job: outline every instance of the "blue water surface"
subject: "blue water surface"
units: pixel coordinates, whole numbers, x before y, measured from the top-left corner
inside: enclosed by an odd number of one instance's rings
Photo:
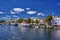
[[[60,30],[54,30],[50,29],[48,30],[41,28],[31,28],[27,27],[15,26],[2,25],[0,25],[0,40],[60,40]]]

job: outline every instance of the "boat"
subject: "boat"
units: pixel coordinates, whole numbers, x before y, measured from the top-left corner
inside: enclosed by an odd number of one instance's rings
[[[18,24],[16,23],[11,23],[12,26],[18,26]]]
[[[31,27],[31,25],[29,24],[22,24],[24,23],[20,24],[23,26],[21,27]]]
[[[0,25],[6,25],[4,23],[0,23]]]
[[[1,26],[3,24],[1,23],[0,23]]]

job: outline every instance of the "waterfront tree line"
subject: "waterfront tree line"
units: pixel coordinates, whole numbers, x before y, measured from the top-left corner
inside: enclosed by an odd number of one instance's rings
[[[23,19],[25,18],[20,18],[16,20],[9,20],[9,23],[13,22],[12,23],[16,22],[17,23],[22,23],[24,21],[27,23],[33,23],[31,24],[35,23],[38,24],[39,22],[39,20],[38,19],[34,20],[30,19],[32,18]],[[45,22],[46,24],[47,22],[50,26],[52,18],[52,17],[53,16],[49,15],[47,17],[46,15]],[[6,20],[0,20],[0,23],[6,23]]]

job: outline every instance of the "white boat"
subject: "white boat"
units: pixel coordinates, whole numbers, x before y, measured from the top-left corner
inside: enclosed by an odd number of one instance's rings
[[[16,23],[11,23],[12,26],[18,26],[18,24]]]
[[[28,24],[22,24],[24,23],[20,24],[24,27],[30,27],[32,25]]]
[[[38,26],[34,27],[37,28],[38,28]]]

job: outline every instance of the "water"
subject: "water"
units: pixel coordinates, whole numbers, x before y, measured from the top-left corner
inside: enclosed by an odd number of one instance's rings
[[[14,26],[9,26],[3,25],[1,26],[0,27],[0,40],[60,40],[60,30],[54,30],[50,29],[48,30],[40,28],[30,28],[26,27]]]

